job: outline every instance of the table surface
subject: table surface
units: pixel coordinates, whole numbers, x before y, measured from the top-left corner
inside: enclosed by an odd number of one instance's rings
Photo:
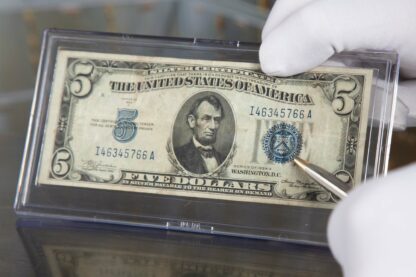
[[[0,171],[1,175],[0,198],[0,276],[60,276],[60,270],[81,276],[116,276],[246,276],[285,276],[341,276],[341,271],[331,254],[328,248],[241,238],[185,233],[144,228],[113,226],[106,224],[67,223],[32,219],[21,219],[16,223],[17,218],[12,208],[23,148],[30,107],[30,98],[2,108],[0,113],[5,127],[0,133]],[[68,260],[77,262],[68,264]]]

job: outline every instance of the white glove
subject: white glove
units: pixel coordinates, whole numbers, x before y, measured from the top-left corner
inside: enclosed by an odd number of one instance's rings
[[[416,193],[416,163],[391,173],[386,178],[370,181],[351,192],[348,197],[339,203],[331,215],[328,228],[328,238],[331,249],[335,257],[342,266],[345,277],[416,277],[416,221],[415,217],[416,203],[414,197]]]
[[[416,78],[416,0],[278,0],[271,11],[263,30],[262,37],[263,41],[260,50],[260,62],[264,72],[271,75],[287,76],[306,71],[323,63],[333,54],[344,50],[369,49],[382,49],[395,50],[400,54],[401,66],[400,76],[410,80]],[[395,127],[403,129],[407,126],[416,126],[416,81],[402,81],[399,86],[398,94],[399,98],[396,109]]]
[[[263,30],[263,42],[260,49],[260,60],[263,71],[272,75],[287,76],[306,71],[321,64],[333,54],[345,50],[354,50],[359,48],[396,50],[401,56],[401,76],[408,80],[399,83],[399,98],[396,109],[395,127],[416,126],[416,0],[278,0],[271,12]],[[386,178],[371,181],[355,190],[337,206],[330,218],[328,230],[328,239],[332,251],[342,267],[345,277],[399,277],[416,276],[416,263],[414,259],[416,251],[416,223],[414,212],[416,208],[414,197],[416,193],[416,164],[390,174]]]

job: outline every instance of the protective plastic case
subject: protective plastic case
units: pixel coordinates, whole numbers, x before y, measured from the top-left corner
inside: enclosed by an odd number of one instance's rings
[[[98,189],[91,187],[46,185],[39,182],[40,166],[40,159],[44,150],[45,129],[57,60],[58,51],[64,50],[127,55],[209,61],[225,61],[247,63],[258,63],[258,44],[231,41],[179,38],[164,38],[134,35],[58,30],[53,29],[45,31],[34,99],[31,114],[25,149],[15,202],[15,210],[20,215],[34,215],[76,220],[145,226],[175,230],[241,236],[314,244],[326,244],[326,225],[331,209],[325,208],[290,205],[280,205],[219,199],[208,199],[197,197],[184,197],[180,195],[165,195],[117,190]],[[387,171],[395,105],[398,74],[398,56],[395,52],[373,51],[356,51],[334,55],[324,66],[331,66],[334,70],[365,69],[372,73],[367,127],[363,154],[363,165],[360,169],[362,183],[368,178],[385,175]],[[319,78],[318,74],[312,72],[311,78]]]

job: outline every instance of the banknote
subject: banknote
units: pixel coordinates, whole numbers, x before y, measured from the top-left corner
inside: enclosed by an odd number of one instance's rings
[[[372,70],[358,68],[320,67],[309,72],[286,78],[271,77],[262,73],[258,64],[241,62],[201,60],[62,50],[58,50],[50,95],[41,156],[38,172],[38,183],[45,185],[66,186],[184,197],[323,208],[332,208],[338,199],[307,176],[292,162],[298,156],[328,170],[341,180],[354,186],[359,184],[362,174],[372,78]]]

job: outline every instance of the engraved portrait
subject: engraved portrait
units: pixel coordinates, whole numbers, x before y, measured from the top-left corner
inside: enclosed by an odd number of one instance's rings
[[[172,141],[175,155],[178,162],[185,170],[195,174],[208,174],[217,171],[224,163],[231,150],[233,144],[235,133],[235,121],[233,112],[229,104],[225,98],[218,93],[210,91],[204,91],[196,94],[189,98],[182,106],[175,121],[173,130]]]

